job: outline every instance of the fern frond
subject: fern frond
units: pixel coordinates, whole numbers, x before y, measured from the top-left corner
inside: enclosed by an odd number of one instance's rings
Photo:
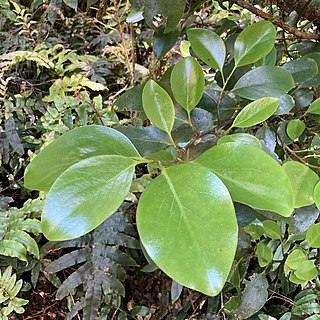
[[[2,274],[0,270],[0,315],[1,319],[9,319],[6,317],[13,312],[20,313],[20,314],[24,312],[24,308],[22,307],[28,303],[28,300],[22,299],[17,297],[17,294],[20,292],[23,282],[21,279],[17,281],[16,274],[12,274],[12,268],[10,265]]]
[[[68,248],[69,252],[52,262],[46,267],[45,272],[52,274],[74,266],[78,267],[61,285],[57,292],[57,298],[61,299],[72,293],[79,285],[83,285],[84,295],[72,310],[71,312],[73,316],[83,309],[83,320],[92,320],[97,319],[99,309],[103,301],[103,296],[113,294],[124,296],[125,290],[123,283],[126,277],[126,272],[124,267],[133,266],[137,266],[136,261],[125,252],[120,250],[121,246],[132,249],[140,249],[139,241],[136,238],[136,233],[132,223],[131,215],[126,212],[129,206],[123,206],[122,209],[115,213],[96,229],[90,233],[84,236],[74,240],[59,242],[48,242],[42,249],[42,254],[61,249]],[[74,248],[75,250],[70,252],[70,248]]]
[[[39,259],[39,250],[38,245],[34,238],[28,234],[38,235],[41,231],[40,220],[29,218],[29,215],[32,211],[32,200],[26,202],[25,206],[21,209],[11,208],[6,211],[0,211],[0,254],[6,256],[17,258],[28,263],[27,252]]]

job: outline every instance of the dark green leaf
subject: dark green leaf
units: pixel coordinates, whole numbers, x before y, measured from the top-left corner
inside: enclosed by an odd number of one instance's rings
[[[163,58],[163,57],[175,44],[180,34],[180,30],[177,28],[168,33],[164,33],[163,30],[159,30],[153,33],[153,49],[155,56],[159,59]]]
[[[314,60],[310,58],[302,57],[302,58],[294,60],[292,60],[288,62],[283,65],[283,68],[289,72],[290,72],[295,82],[296,83],[300,83],[311,79],[318,74],[318,66],[315,60]]]
[[[242,97],[246,98],[250,100],[255,100],[264,97],[279,97],[284,94],[294,87],[294,82],[291,74],[287,71],[279,67],[267,66],[263,66],[257,68],[250,71],[240,78],[233,89],[234,93]]]
[[[187,32],[188,38],[191,44],[191,46],[196,55],[206,64],[214,69],[218,69],[222,71],[226,55],[226,50],[225,45],[223,41],[217,34],[212,31],[204,29],[189,29]]]

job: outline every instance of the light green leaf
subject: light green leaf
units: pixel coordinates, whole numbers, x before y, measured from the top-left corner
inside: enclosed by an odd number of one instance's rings
[[[271,262],[273,258],[273,254],[270,248],[262,242],[259,242],[256,249],[256,253],[258,257],[258,262],[261,267],[265,267],[266,266]]]
[[[315,60],[314,60],[310,58],[302,57],[302,58],[289,61],[283,65],[283,68],[289,72],[290,72],[295,82],[296,83],[300,83],[309,80],[313,78],[317,75],[318,71],[318,66]]]
[[[217,176],[207,169],[201,166],[189,163],[171,167],[164,170],[162,174],[149,184],[140,198],[137,213],[137,225],[143,246],[151,258],[163,271],[180,284],[199,291],[211,296],[217,295],[223,287],[226,280],[232,264],[237,244],[237,224],[231,198],[226,188]]]
[[[119,155],[131,157],[140,157],[137,151],[129,139],[121,133],[113,129],[107,127],[96,125],[91,126],[86,126],[74,129],[66,133],[53,142],[42,150],[38,156],[30,163],[26,170],[24,184],[26,188],[48,191],[56,179],[67,169],[74,164],[87,158],[99,155]]]
[[[261,149],[261,145],[260,140],[255,137],[255,136],[245,133],[234,133],[236,134],[226,135],[224,136],[219,139],[217,143],[219,145],[225,143],[233,142],[236,143],[241,144],[245,144],[257,147],[257,148]]]
[[[290,139],[294,140],[296,139],[302,134],[306,127],[304,122],[298,119],[293,119],[288,122],[286,129],[288,135]]]
[[[307,261],[307,258],[304,252],[300,249],[294,249],[288,256],[286,260],[285,265],[291,269],[293,270],[297,270],[301,264],[302,262]]]
[[[316,99],[316,100],[312,102],[307,111],[307,113],[316,114],[320,115],[320,98]]]
[[[318,182],[314,189],[314,200],[316,205],[319,210],[320,210],[320,182]]]
[[[279,99],[270,97],[265,97],[267,98],[262,98],[250,103],[241,110],[233,122],[232,127],[236,127],[243,128],[250,127],[257,124],[262,122],[269,118],[277,109],[279,105]]]
[[[294,82],[291,74],[287,71],[280,67],[270,66],[263,66],[254,69],[248,72],[239,79],[235,85],[233,90],[235,94],[250,100],[255,100],[264,97],[279,97],[287,92],[294,87]]]
[[[314,248],[320,248],[320,223],[318,223],[313,225],[307,230],[306,237],[309,247]]]
[[[94,229],[109,217],[121,204],[128,193],[131,185],[134,172],[134,168],[137,163],[134,159],[121,156],[109,155],[99,155],[83,160],[73,165],[60,175],[51,188],[46,199],[42,215],[42,229],[45,236],[50,240],[67,240],[78,237]]]
[[[218,69],[221,71],[223,67],[225,61],[226,55],[226,49],[225,45],[223,41],[217,34],[212,31],[204,29],[197,28],[193,29],[189,29],[187,32],[188,38],[191,44],[191,46],[196,55],[206,64],[214,69]]]
[[[317,277],[318,275],[318,271],[313,261],[309,260],[302,262],[294,273],[299,279],[306,281],[310,281]]]
[[[27,263],[28,263],[27,256],[27,254],[25,246],[13,240],[9,240],[3,239],[0,243],[0,254],[5,256],[14,257],[26,262]]]
[[[178,62],[174,67],[171,74],[171,85],[174,97],[181,106],[189,113],[194,109],[199,102],[203,94],[204,90],[205,81],[204,76],[202,69],[200,65],[195,58],[191,57],[187,57]]]
[[[253,63],[257,61],[268,54],[272,49],[274,45],[276,38],[276,29],[272,23],[267,21],[260,21],[246,28],[240,33],[235,42],[234,49],[234,58],[236,67],[247,65]]]
[[[170,135],[173,127],[175,114],[174,106],[172,101],[168,93],[160,86],[153,80],[149,80],[143,89],[142,100],[144,110],[147,116],[155,126],[164,131]]]
[[[263,151],[249,145],[233,143],[226,143],[212,147],[194,161],[210,169],[219,176],[219,177],[227,187],[234,201],[246,204],[254,208],[272,211],[284,216],[290,216],[293,209],[293,196],[289,178],[286,173],[276,160],[272,158]]]
[[[264,232],[269,238],[274,239],[281,239],[281,232],[280,225],[275,222],[276,221],[269,220],[265,220],[261,223],[263,224]]]
[[[315,186],[319,182],[319,178],[317,174],[302,163],[295,161],[287,161],[283,166],[283,168],[286,172],[290,179],[293,191],[294,201],[294,207],[297,208],[310,205],[314,203],[313,195]]]

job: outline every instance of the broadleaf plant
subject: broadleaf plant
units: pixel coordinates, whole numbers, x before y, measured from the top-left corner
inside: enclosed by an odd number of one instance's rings
[[[234,45],[234,68],[231,74],[223,74],[226,57],[223,41],[218,35],[191,28],[189,33],[191,48],[201,60],[221,75],[222,86],[215,86],[215,110],[207,111],[201,108],[205,90],[205,77],[201,64],[192,56],[184,57],[157,82],[151,79],[146,83],[139,100],[147,117],[153,124],[152,131],[160,129],[154,140],[150,131],[144,140],[142,127],[117,126],[119,131],[99,125],[84,126],[67,132],[43,149],[30,164],[25,175],[25,186],[48,192],[42,216],[42,228],[45,236],[50,240],[70,240],[93,231],[114,213],[128,195],[133,181],[137,182],[134,167],[148,169],[154,179],[142,184],[138,191],[142,193],[137,206],[137,227],[142,245],[146,253],[153,262],[177,282],[211,296],[217,295],[222,289],[228,277],[237,248],[238,230],[234,202],[249,206],[253,209],[267,211],[289,218],[297,204],[297,191],[287,164],[283,167],[276,157],[274,150],[267,150],[268,143],[251,135],[249,129],[265,121],[275,113],[281,100],[295,85],[292,75],[284,68],[271,65],[264,65],[251,69],[231,84],[232,75],[238,67],[255,63],[274,49],[276,30],[270,22],[260,22],[241,32]],[[272,257],[266,246],[260,244],[257,251],[260,266],[266,266]],[[233,125],[226,131],[221,126],[223,107],[227,113],[230,104]],[[241,111],[235,116],[236,104],[233,97],[242,101]],[[266,233],[274,235],[273,225],[269,223],[266,227]],[[176,23],[171,21],[166,27],[165,32],[169,32]],[[313,172],[312,184],[318,182],[317,174]],[[245,129],[249,128],[247,132],[237,131],[237,127]],[[210,37],[218,46],[210,46]],[[242,98],[255,101],[250,103]],[[230,136],[230,130],[236,130]],[[252,30],[256,31],[252,38]],[[133,143],[137,144],[138,152]]]

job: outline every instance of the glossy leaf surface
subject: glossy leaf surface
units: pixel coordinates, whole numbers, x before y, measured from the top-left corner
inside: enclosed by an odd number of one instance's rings
[[[288,62],[283,65],[283,68],[289,72],[290,72],[293,78],[296,83],[300,83],[311,79],[317,75],[318,71],[318,66],[315,60],[314,60],[310,58],[302,57],[302,58],[294,60]]]
[[[290,139],[294,140],[296,139],[302,134],[306,127],[304,122],[298,119],[293,119],[288,122],[286,130],[288,135]]]
[[[252,146],[254,146],[260,149],[261,149],[261,144],[259,140],[255,136],[245,133],[234,133],[236,134],[226,135],[224,136],[219,139],[217,143],[218,145],[231,142],[241,144],[246,144]]]
[[[42,229],[45,236],[50,240],[65,240],[78,237],[92,230],[108,218],[113,213],[117,210],[127,195],[132,181],[136,161],[130,158],[120,156],[108,155],[102,155],[83,160],[67,169],[55,182],[49,192],[46,200],[42,215]]]
[[[250,127],[257,124],[262,122],[269,118],[277,109],[279,105],[279,99],[270,97],[265,97],[267,98],[262,98],[250,103],[241,110],[235,119],[233,123],[232,127],[236,127],[243,128]]]
[[[151,259],[167,274],[182,285],[195,289],[211,296],[217,295],[223,287],[232,264],[237,244],[237,224],[231,198],[226,188],[218,177],[209,170],[201,166],[189,163],[171,167],[164,170],[162,174],[149,184],[140,198],[137,213],[137,224],[142,243]]]
[[[203,94],[204,90],[205,81],[203,71],[200,65],[196,59],[192,57],[187,57],[178,62],[174,67],[171,74],[171,85],[174,97],[181,106],[189,113],[194,109],[199,102]]]
[[[214,69],[222,70],[225,61],[226,55],[226,49],[225,45],[223,41],[217,34],[212,31],[204,29],[197,28],[193,29],[189,29],[187,32],[188,38],[191,44],[191,46],[196,55],[206,64]]]
[[[66,133],[53,142],[42,150],[38,156],[30,163],[26,170],[25,177],[25,187],[39,190],[48,191],[56,179],[68,168],[78,162],[91,157],[99,155],[119,155],[131,157],[140,157],[137,151],[129,139],[121,133],[113,129],[103,126],[96,125],[92,126],[87,126],[74,129]]]
[[[282,166],[287,173],[290,179],[292,185],[294,198],[294,207],[297,208],[313,204],[314,202],[313,193],[314,195],[314,189],[316,185],[319,181],[319,178],[317,174],[302,163],[295,161],[288,161]]]
[[[263,66],[252,70],[243,75],[238,81],[235,85],[233,90],[235,94],[250,100],[254,100],[265,97],[278,97],[286,93],[294,87],[294,82],[292,77],[290,73],[282,68],[278,67],[270,66]]]
[[[284,216],[290,216],[293,208],[293,196],[289,178],[286,173],[276,160],[272,158],[263,151],[249,145],[232,143],[224,143],[208,150],[194,161],[212,170],[223,182],[227,187],[234,201],[246,204],[254,208],[272,211]]]
[[[173,103],[168,93],[160,86],[153,80],[149,80],[145,86],[143,90],[142,101],[144,110],[147,116],[155,126],[164,131],[170,134],[173,127],[175,114],[174,107]]]
[[[235,64],[237,67],[253,63],[257,61],[268,54],[272,49],[274,45],[276,38],[276,29],[272,23],[267,21],[261,21],[248,27],[241,32],[237,38],[235,42],[234,49],[234,54]]]

